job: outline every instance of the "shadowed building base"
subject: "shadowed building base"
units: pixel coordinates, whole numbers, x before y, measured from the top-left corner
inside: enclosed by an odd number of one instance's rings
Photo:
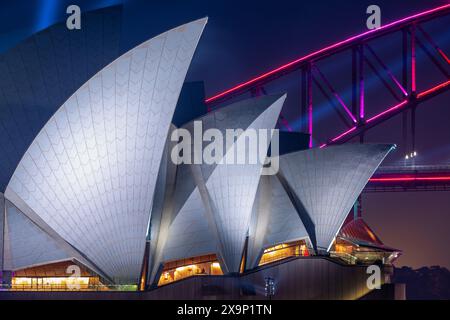
[[[265,299],[265,278],[269,277],[274,279],[275,293],[272,299],[282,299],[351,300],[363,298],[387,299],[402,298],[401,292],[395,292],[401,287],[389,283],[392,267],[381,267],[381,290],[370,290],[367,286],[367,266],[346,265],[325,257],[295,257],[263,266],[239,276],[194,276],[178,281],[144,292],[119,292],[115,291],[99,292],[20,292],[6,291],[0,292],[0,300],[9,299],[117,299],[150,300],[165,299],[169,300],[220,299],[255,300]]]

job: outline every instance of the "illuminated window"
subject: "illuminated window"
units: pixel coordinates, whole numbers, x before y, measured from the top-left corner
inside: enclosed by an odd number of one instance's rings
[[[163,271],[158,282],[158,286],[160,286],[189,277],[199,275],[223,275],[220,265],[217,261],[216,255],[208,255],[193,258],[170,262],[165,264]]]
[[[388,264],[397,257],[392,255],[392,251],[386,250],[372,246],[370,247],[356,244],[348,240],[344,239],[340,237],[337,237],[331,251],[329,256],[337,258],[343,261],[348,264]],[[370,231],[369,235],[372,233]]]
[[[217,262],[213,262],[211,265],[211,275],[223,275],[223,273],[221,269],[220,264]]]
[[[99,283],[98,278],[92,277],[12,277],[12,290],[15,291],[72,291],[70,290],[79,291],[92,290],[97,287]]]
[[[67,267],[74,265],[74,262],[70,261],[64,261],[62,262],[52,263],[44,265],[27,268],[14,271],[14,272],[11,282],[11,290],[18,291],[87,291],[108,290],[108,287],[102,284],[99,277],[83,266],[80,266],[80,276],[76,277],[67,272]]]
[[[279,244],[265,249],[259,263],[259,266],[276,261],[284,259],[289,257],[300,256],[309,256],[308,248],[304,240],[283,244]]]

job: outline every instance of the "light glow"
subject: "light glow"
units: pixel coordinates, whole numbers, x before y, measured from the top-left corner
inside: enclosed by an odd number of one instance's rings
[[[367,120],[367,123],[369,123],[375,120],[384,115],[402,107],[403,106],[409,102],[406,100],[405,100],[400,103],[376,115],[372,117]],[[335,142],[343,137],[356,130],[358,128],[355,126],[342,133],[331,140],[333,142]],[[319,148],[322,148],[326,146],[326,143],[325,145],[323,145]]]
[[[304,240],[294,241],[296,242],[278,244],[268,248],[264,249],[263,254],[259,262],[259,266],[267,264],[273,262],[296,256],[309,256],[310,254]]]
[[[428,95],[432,93],[449,85],[450,84],[450,80],[447,81],[436,86],[426,90],[422,92],[417,95],[417,98],[421,98]]]
[[[441,56],[445,59],[448,64],[450,64],[450,60],[446,54],[444,53],[442,49],[439,48],[437,49]]]
[[[83,290],[88,290],[94,288],[90,288],[90,285],[97,285],[98,287],[99,282],[97,277],[93,278],[89,277],[13,277],[11,282],[13,291],[45,291],[52,290],[50,291]]]
[[[384,115],[389,113],[400,108],[408,103],[408,100],[405,100],[400,103],[378,114],[372,117],[367,120],[367,123],[369,123],[383,116]]]
[[[207,262],[202,262],[186,265],[181,266],[163,271],[160,277],[158,282],[158,286],[160,286],[192,276],[205,275],[223,275],[223,273],[219,262],[215,261],[205,261]]]
[[[336,142],[334,141],[338,140],[344,136],[356,130],[357,127],[352,127],[352,128],[344,132],[336,137],[332,139],[332,142]]]
[[[411,41],[410,45],[411,49],[411,90],[414,94],[416,91],[416,48],[415,44],[416,40],[415,41],[416,33],[415,31],[416,29],[415,25],[412,25],[411,36]]]

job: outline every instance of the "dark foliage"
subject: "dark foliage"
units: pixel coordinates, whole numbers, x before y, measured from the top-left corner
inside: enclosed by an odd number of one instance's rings
[[[398,283],[406,283],[406,296],[408,300],[450,300],[450,271],[446,268],[438,266],[432,266],[430,267],[423,267],[415,270],[409,267],[395,268],[393,282]]]

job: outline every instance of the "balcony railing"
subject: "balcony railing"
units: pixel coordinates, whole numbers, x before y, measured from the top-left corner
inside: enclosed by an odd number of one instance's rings
[[[62,285],[40,284],[31,284],[33,285],[25,284],[15,284],[11,285],[7,284],[0,284],[0,291],[39,291],[43,292],[68,291],[137,291],[137,285],[105,285],[101,284],[97,285]]]

